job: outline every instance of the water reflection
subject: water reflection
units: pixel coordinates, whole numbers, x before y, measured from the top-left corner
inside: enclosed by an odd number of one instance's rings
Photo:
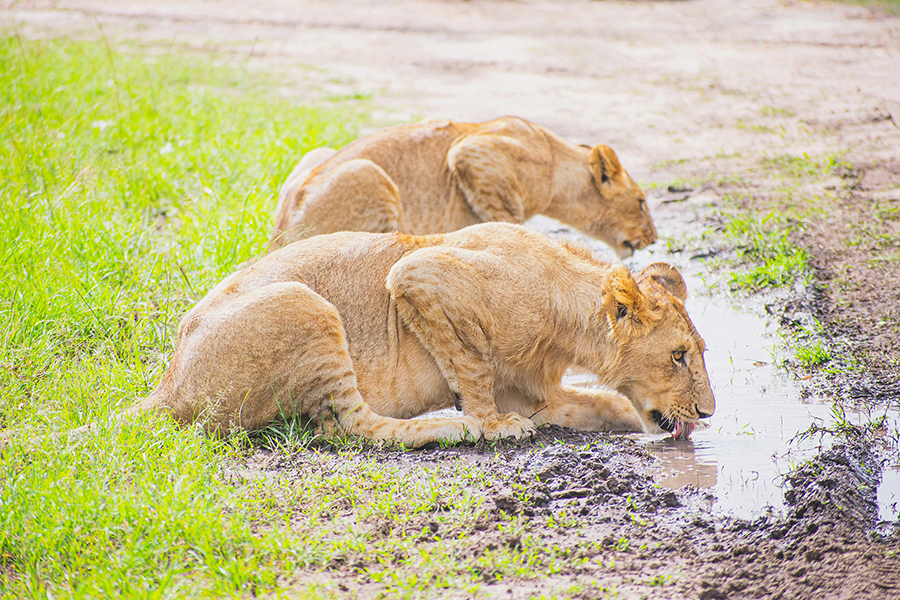
[[[704,455],[704,452],[697,454],[694,440],[674,441],[668,436],[660,440],[654,441],[647,444],[649,448],[656,454],[659,460],[659,466],[657,474],[660,485],[666,488],[676,490],[689,485],[698,488],[712,488],[716,486],[718,470],[716,460]]]
[[[889,522],[897,522],[900,517],[900,464],[887,464],[883,469],[881,475],[881,483],[878,488],[877,493],[877,499],[879,507],[879,520]]]

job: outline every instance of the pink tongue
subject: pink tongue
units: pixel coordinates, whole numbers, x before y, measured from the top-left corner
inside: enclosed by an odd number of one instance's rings
[[[677,440],[687,440],[692,432],[695,428],[695,423],[683,423],[677,420],[674,431],[672,433],[672,439]]]

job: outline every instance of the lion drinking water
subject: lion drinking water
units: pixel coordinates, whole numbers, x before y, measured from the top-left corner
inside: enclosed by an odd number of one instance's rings
[[[624,266],[598,261],[584,248],[556,242],[520,226],[492,223],[432,236],[347,232],[318,236],[291,244],[223,280],[181,320],[175,353],[158,387],[131,411],[165,412],[184,424],[200,420],[213,433],[258,429],[280,418],[303,416],[326,434],[345,433],[417,447],[432,442],[523,437],[541,423],[553,423],[580,430],[665,431],[687,438],[697,419],[712,415],[715,405],[703,358],[704,344],[684,309],[685,284],[677,270],[663,263],[652,264],[635,277]],[[562,375],[573,365],[593,372],[607,389],[578,388],[561,384]],[[464,411],[462,417],[412,420],[417,415],[457,405]]]
[[[495,221],[522,223],[537,213],[552,217],[608,244],[622,258],[654,242],[657,235],[642,191],[622,167],[614,151],[606,145],[591,147],[573,145],[543,127],[512,116],[483,123],[436,121],[387,128],[360,139],[337,151],[321,148],[306,154],[281,188],[269,249],[274,249],[304,236],[342,231],[401,232],[420,235],[452,231],[477,223]]]

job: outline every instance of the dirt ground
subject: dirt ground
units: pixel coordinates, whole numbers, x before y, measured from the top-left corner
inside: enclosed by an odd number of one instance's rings
[[[671,2],[560,1],[556,2],[402,0],[394,2],[240,0],[116,1],[0,1],[0,21],[29,37],[56,33],[108,39],[115,45],[134,40],[161,50],[177,47],[233,61],[234,67],[278,73],[282,86],[272,91],[300,101],[372,95],[376,124],[419,118],[487,119],[510,113],[544,124],[574,142],[612,145],[631,174],[647,189],[652,212],[660,216],[662,244],[703,254],[703,241],[681,239],[680,232],[720,222],[722,211],[777,210],[800,222],[793,239],[810,252],[815,282],[775,309],[788,331],[797,312],[814,314],[840,363],[862,365],[855,372],[818,373],[811,383],[819,395],[900,407],[900,20],[863,6],[811,2],[718,0]],[[508,485],[529,485],[531,502],[523,505],[501,485],[493,493],[497,511],[539,515],[564,507],[579,514],[601,547],[590,564],[566,574],[569,581],[617,582],[619,597],[686,598],[900,598],[900,540],[896,528],[875,533],[875,490],[881,463],[861,434],[847,433],[840,443],[789,474],[786,491],[787,511],[750,522],[706,514],[700,492],[688,489],[676,493],[660,490],[645,473],[651,455],[624,439],[544,429],[535,441],[503,448],[502,474]],[[495,450],[462,447],[380,457],[414,467],[461,455],[482,463],[494,460]],[[489,582],[489,596],[523,598],[552,590],[548,582]],[[680,572],[672,585],[654,588],[636,576],[666,567]],[[516,543],[486,526],[471,548]],[[262,451],[253,460],[271,470],[289,468],[291,460]],[[363,597],[378,593],[347,574],[346,586]],[[586,539],[562,540],[578,552]],[[622,536],[631,540],[631,551],[616,547]],[[604,567],[615,556],[615,573]]]

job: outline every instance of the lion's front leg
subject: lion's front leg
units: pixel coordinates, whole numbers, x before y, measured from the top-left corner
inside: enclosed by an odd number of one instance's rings
[[[485,439],[510,437],[521,438],[534,432],[534,424],[530,419],[515,413],[499,414],[494,401],[494,387],[495,375],[492,350],[485,329],[488,313],[483,297],[485,286],[476,264],[485,258],[478,252],[454,248],[427,248],[419,250],[400,260],[391,270],[387,279],[387,286],[405,325],[409,327],[426,349],[434,358],[452,390],[459,395],[462,412],[480,421]]]
[[[534,415],[533,420],[538,423],[551,423],[583,431],[611,431],[640,432],[644,431],[643,421],[629,399],[615,391],[584,388],[562,385],[550,395],[544,407]]]

